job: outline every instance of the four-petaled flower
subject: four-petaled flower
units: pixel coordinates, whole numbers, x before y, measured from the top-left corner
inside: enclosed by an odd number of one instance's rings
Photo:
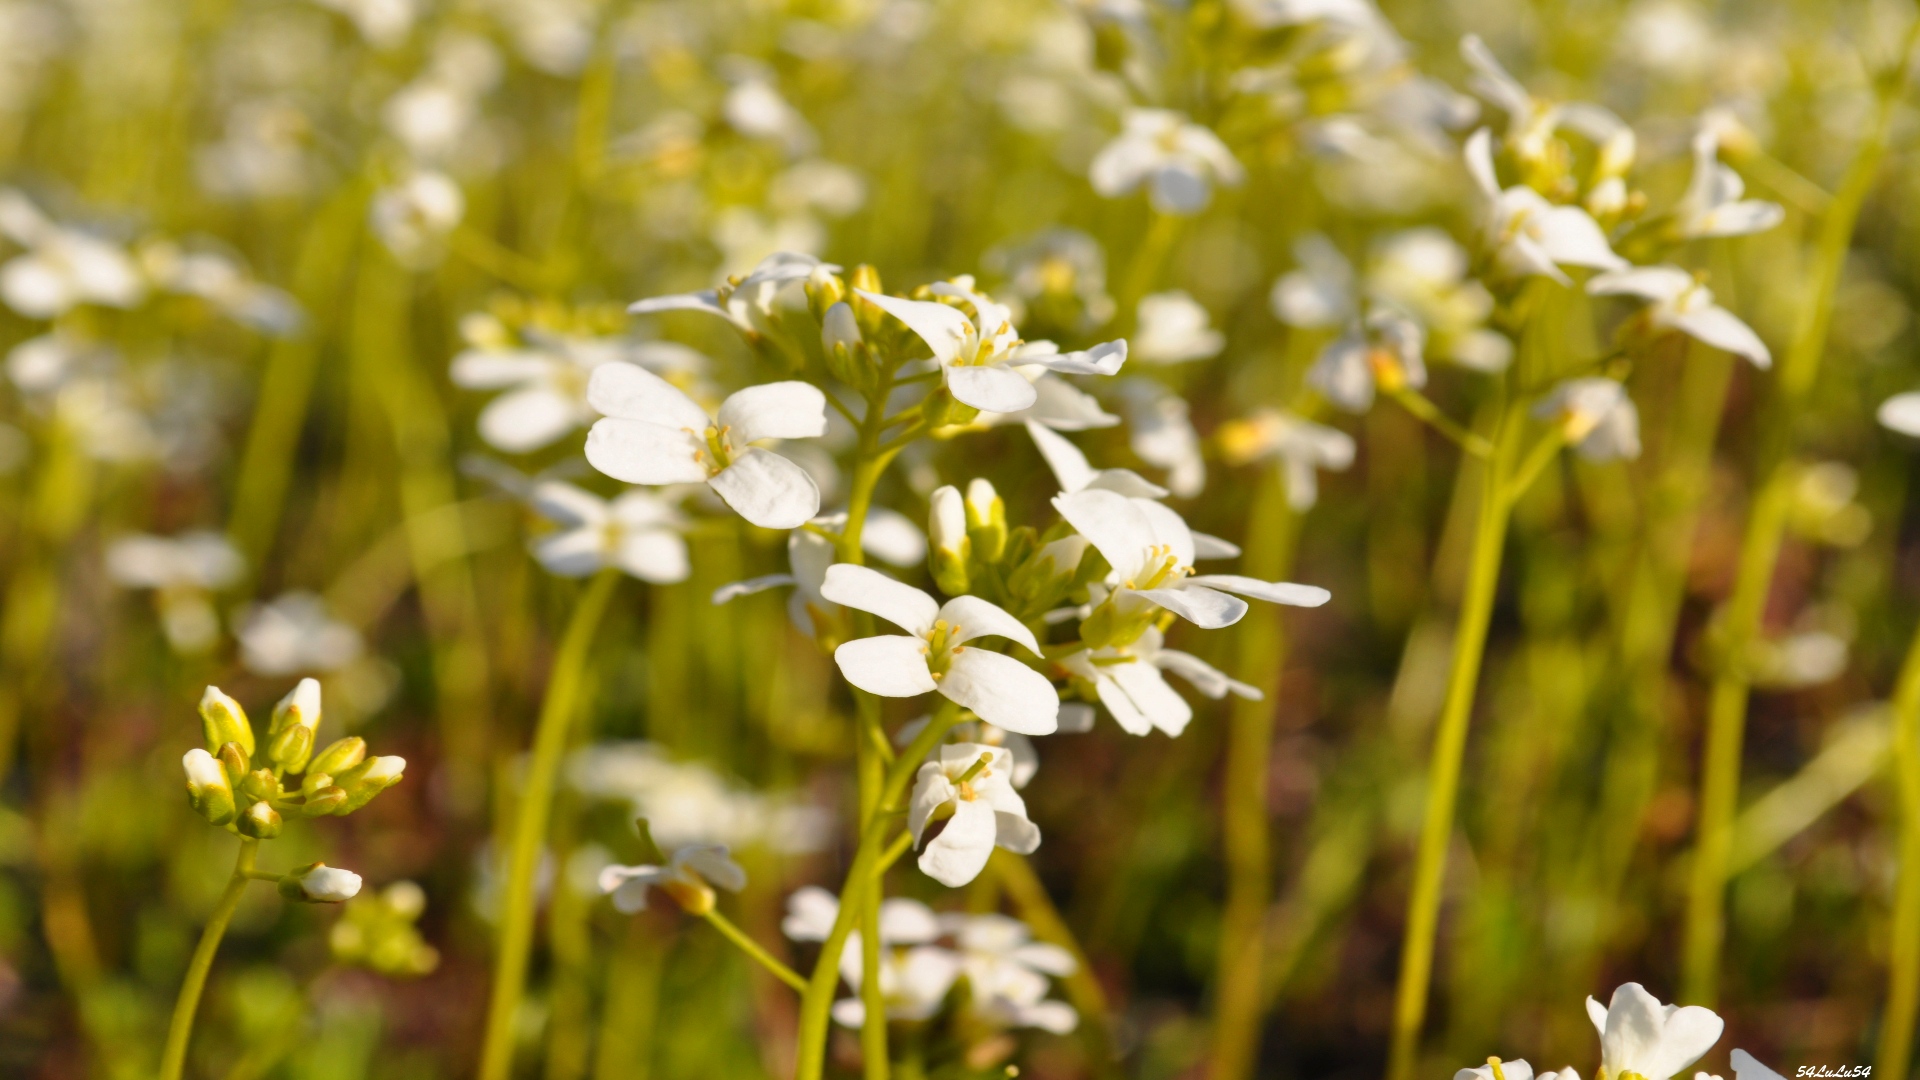
[[[1094,190],[1104,197],[1118,197],[1146,185],[1153,208],[1163,214],[1192,215],[1207,207],[1214,183],[1235,187],[1245,179],[1244,170],[1213,130],[1190,122],[1179,112],[1161,109],[1131,109],[1124,118],[1122,132],[1098,153],[1091,164],[1089,177]]]
[[[953,934],[973,998],[974,1007],[989,1020],[1011,1027],[1033,1027],[1059,1034],[1069,1033],[1077,1026],[1078,1014],[1070,1004],[1045,998],[1050,986],[1049,978],[1071,976],[1078,966],[1072,954],[1058,945],[1033,941],[1027,924],[997,912],[977,915],[942,916],[942,925]]]
[[[1587,284],[1587,291],[1594,295],[1632,295],[1652,302],[1643,315],[1656,329],[1678,331],[1706,344],[1743,357],[1762,369],[1770,367],[1771,355],[1767,346],[1745,322],[1715,303],[1713,295],[1698,276],[1674,266],[1648,266],[1595,275]]]
[[[727,319],[749,341],[757,340],[773,328],[773,304],[775,296],[787,285],[806,279],[818,269],[836,273],[841,267],[823,263],[812,255],[780,250],[768,256],[747,273],[716,288],[693,293],[668,295],[640,300],[628,306],[629,313],[644,314],[678,310],[697,311]]]
[[[683,371],[699,368],[705,359],[688,347],[666,342],[632,343],[610,340],[549,335],[529,330],[526,345],[479,341],[455,357],[449,373],[453,384],[470,390],[507,390],[487,405],[478,416],[478,432],[489,445],[516,454],[540,449],[597,418],[586,397],[591,372],[606,363],[638,363],[657,371]],[[476,322],[475,334],[483,333],[487,324]]]
[[[584,577],[606,566],[616,566],[635,578],[658,584],[670,584],[685,580],[689,573],[688,548],[678,529],[684,524],[680,514],[668,503],[649,491],[631,490],[609,500],[564,482],[546,481],[535,486],[530,497],[535,511],[562,527],[534,542],[534,555],[548,571],[566,577]]]
[[[602,893],[611,893],[614,908],[629,915],[646,908],[649,889],[658,888],[666,892],[689,913],[703,915],[712,909],[714,902],[713,885],[737,893],[745,887],[747,879],[744,869],[731,859],[727,846],[716,844],[695,844],[682,847],[672,855],[667,866],[645,865],[632,866],[610,865],[599,871],[598,885]]]
[[[1693,138],[1694,168],[1688,188],[1674,211],[1679,236],[1689,239],[1748,235],[1772,229],[1785,219],[1785,211],[1780,205],[1769,201],[1744,199],[1744,183],[1738,173],[1718,160],[1719,132],[1708,123]]]
[[[798,528],[819,511],[820,493],[810,474],[787,458],[751,444],[760,440],[818,437],[826,432],[825,397],[818,388],[795,380],[748,387],[726,398],[713,418],[687,395],[657,375],[632,364],[608,364],[595,368],[587,391],[591,405],[606,416],[591,427],[585,449],[587,460],[598,470],[626,483],[653,485],[705,482],[748,522],[770,529]]]
[[[1557,385],[1534,409],[1534,417],[1559,423],[1567,442],[1574,445],[1583,457],[1596,462],[1636,458],[1640,452],[1638,411],[1622,384],[1612,379],[1590,377],[1565,381]]]
[[[1022,855],[1034,851],[1040,843],[1040,831],[1028,818],[1024,801],[1012,785],[1013,765],[1010,751],[1003,747],[966,743],[941,746],[938,759],[921,765],[909,803],[908,827],[918,847],[935,814],[950,808],[951,813],[941,834],[925,844],[917,862],[923,872],[951,888],[971,882],[982,871],[996,845]]]
[[[842,563],[830,566],[820,593],[826,600],[877,615],[908,631],[910,636],[886,635],[847,641],[834,654],[842,674],[856,687],[884,697],[911,697],[935,690],[998,727],[1028,735],[1052,734],[1057,728],[1059,700],[1050,680],[1017,659],[965,643],[987,636],[1007,637],[1038,656],[1041,649],[1032,631],[1007,611],[977,596],[958,596],[941,606],[929,594],[862,566]]]
[[[1602,1040],[1602,1064],[1597,1080],[1621,1080],[1629,1072],[1646,1080],[1669,1080],[1701,1057],[1719,1039],[1725,1022],[1710,1009],[1697,1006],[1682,1007],[1663,1004],[1638,983],[1626,983],[1617,988],[1606,1007],[1590,996],[1586,999],[1586,1009]]]
[[[1142,736],[1157,728],[1170,736],[1179,736],[1193,717],[1192,707],[1165,681],[1165,672],[1179,675],[1207,697],[1218,700],[1230,693],[1249,700],[1260,700],[1261,690],[1227,676],[1196,656],[1163,647],[1164,637],[1158,627],[1148,626],[1139,639],[1127,646],[1076,651],[1060,662],[1071,673],[1092,683],[1098,696],[1125,732]]]
[[[1501,188],[1494,167],[1491,131],[1482,127],[1469,138],[1465,148],[1465,163],[1485,202],[1485,238],[1501,269],[1515,275],[1544,275],[1563,284],[1571,283],[1560,264],[1607,270],[1625,270],[1629,264],[1612,250],[1602,229],[1587,211],[1578,207],[1552,204],[1542,194],[1524,185]]]

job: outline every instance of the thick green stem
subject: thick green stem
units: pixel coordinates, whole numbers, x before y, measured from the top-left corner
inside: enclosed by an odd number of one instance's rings
[[[1892,756],[1900,813],[1899,859],[1891,928],[1891,949],[1887,1006],[1881,1022],[1873,1075],[1883,1080],[1904,1080],[1910,1070],[1916,1013],[1920,1011],[1920,628],[1916,630],[1897,682],[1892,702]]]
[[[555,658],[537,726],[532,755],[518,807],[506,871],[500,919],[500,939],[479,1074],[482,1080],[507,1080],[512,1070],[515,1019],[524,989],[533,934],[535,876],[547,828],[553,794],[576,707],[594,634],[618,581],[619,571],[609,568],[601,571],[578,600]]]
[[[1788,517],[1796,471],[1792,457],[1794,431],[1806,395],[1818,373],[1836,293],[1859,213],[1878,173],[1895,107],[1906,82],[1920,19],[1909,30],[1894,68],[1877,76],[1878,102],[1874,117],[1821,224],[1807,304],[1759,426],[1762,440],[1756,455],[1753,508],[1740,553],[1738,576],[1720,628],[1719,666],[1712,686],[1685,931],[1681,998],[1692,1004],[1712,1005],[1717,998],[1719,969],[1725,933],[1724,901],[1740,778],[1740,760],[1750,688],[1749,658],[1758,636]]]
[[[190,962],[186,977],[176,1001],[159,1073],[159,1080],[179,1080],[183,1074],[186,1056],[197,1010],[218,947],[250,881],[259,841],[242,837],[233,873],[208,922]]]
[[[1423,823],[1417,850],[1396,996],[1387,1080],[1412,1080],[1427,1007],[1445,866],[1454,824],[1462,762],[1500,570],[1513,494],[1507,488],[1525,419],[1525,401],[1514,400],[1501,411],[1493,440],[1494,451],[1484,466],[1465,591],[1453,641],[1449,680],[1429,765]]]

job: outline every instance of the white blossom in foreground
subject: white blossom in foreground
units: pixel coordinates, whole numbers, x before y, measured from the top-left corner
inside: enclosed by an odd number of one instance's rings
[[[1485,202],[1484,236],[1502,270],[1515,275],[1544,275],[1564,284],[1571,283],[1561,264],[1604,270],[1626,270],[1628,263],[1612,251],[1603,230],[1587,211],[1578,207],[1551,204],[1542,194],[1521,184],[1502,189],[1494,169],[1491,131],[1482,127],[1469,138],[1465,148],[1466,166]]]
[[[826,433],[825,397],[819,389],[801,381],[786,381],[746,388],[726,398],[713,418],[687,395],[657,375],[632,364],[608,364],[594,369],[587,394],[593,407],[607,416],[591,427],[586,444],[586,458],[598,470],[626,483],[653,485],[705,482],[747,521],[766,528],[795,529],[819,512],[820,493],[813,479],[791,460],[752,444],[761,440],[817,437]]]
[[[243,665],[253,673],[267,677],[338,671],[359,658],[364,650],[361,636],[354,628],[329,616],[323,600],[310,593],[296,591],[283,594],[269,603],[249,605],[240,612],[238,634]]]
[[[934,283],[932,293],[967,303],[975,312],[971,318],[956,306],[941,302],[912,300],[859,290],[854,292],[900,321],[926,343],[940,369],[947,389],[957,401],[985,412],[1009,413],[1035,406],[1038,396],[1032,381],[1017,368],[1036,366],[1049,371],[1109,375],[1117,373],[1127,357],[1126,341],[1110,341],[1083,352],[1063,353],[1026,349],[1013,326],[1011,309],[974,290],[972,278],[964,276],[953,281]]]
[[[1557,385],[1534,409],[1534,417],[1559,424],[1567,442],[1575,446],[1583,457],[1596,462],[1637,458],[1640,452],[1639,425],[1637,409],[1621,383],[1611,379],[1592,377],[1569,380]]]
[[[562,528],[535,541],[532,551],[545,569],[562,577],[585,577],[606,566],[616,566],[633,577],[657,584],[669,584],[685,580],[690,571],[687,546],[679,530],[685,522],[673,505],[645,490],[630,490],[610,500],[561,481],[543,481],[533,489],[531,501],[535,510]]]
[[[1554,1072],[1535,1074],[1530,1064],[1523,1059],[1499,1061],[1499,1071],[1497,1075],[1492,1063],[1473,1068],[1461,1069],[1456,1072],[1454,1080],[1580,1080],[1577,1071],[1570,1067]]]
[[[1078,968],[1072,954],[1060,946],[1031,940],[1031,932],[1026,924],[1003,914],[943,916],[942,925],[951,931],[959,951],[975,1009],[988,1020],[1009,1027],[1032,1027],[1064,1035],[1077,1027],[1078,1014],[1070,1004],[1046,998],[1051,978],[1065,978]]]
[[[692,373],[705,365],[705,357],[685,346],[667,342],[626,342],[617,340],[558,336],[529,331],[525,347],[500,340],[506,333],[495,320],[482,316],[463,320],[462,330],[471,345],[455,357],[449,370],[453,384],[469,390],[507,390],[487,405],[478,416],[478,432],[488,444],[506,452],[523,453],[543,448],[598,417],[586,398],[591,373],[606,363],[634,363],[663,374]]]
[[[1052,502],[1066,520],[1101,552],[1113,569],[1109,579],[1112,601],[1122,617],[1133,616],[1154,605],[1208,629],[1231,625],[1243,616],[1248,605],[1230,592],[1288,605],[1316,607],[1327,602],[1331,594],[1317,587],[1287,583],[1272,583],[1238,575],[1193,575],[1194,535],[1176,513],[1155,503],[1128,498],[1112,491],[1090,490],[1056,497]]]
[[[1629,982],[1618,987],[1606,1007],[1590,996],[1586,1000],[1586,1009],[1602,1040],[1601,1075],[1612,1080],[1630,1072],[1649,1080],[1670,1080],[1704,1055],[1721,1036],[1725,1022],[1710,1009],[1697,1006],[1682,1007],[1663,1004],[1639,984]]]
[[[1696,275],[1674,266],[1650,266],[1596,275],[1587,284],[1587,291],[1594,295],[1631,295],[1650,301],[1644,317],[1656,329],[1680,332],[1710,346],[1741,356],[1763,370],[1772,364],[1768,347],[1746,323],[1714,302],[1713,294]]]
[[[755,340],[773,328],[773,301],[782,288],[807,278],[816,271],[837,272],[840,266],[823,263],[813,255],[789,251],[777,251],[763,259],[745,276],[731,279],[719,287],[692,293],[659,296],[635,302],[627,310],[634,314],[649,314],[680,310],[701,312],[725,319],[750,341]]]
[[[1178,674],[1206,696],[1217,701],[1230,693],[1249,700],[1259,700],[1263,696],[1257,688],[1229,677],[1194,655],[1162,647],[1165,639],[1159,628],[1150,626],[1131,645],[1076,652],[1059,661],[1068,671],[1092,684],[1098,697],[1128,734],[1144,736],[1155,728],[1174,738],[1180,735],[1194,716],[1191,706],[1166,682],[1165,673]]]
[[[1130,340],[1131,355],[1142,363],[1179,363],[1210,358],[1220,353],[1226,344],[1224,334],[1210,325],[1207,309],[1182,289],[1143,296],[1138,305],[1137,329]]]
[[[650,865],[610,865],[600,871],[598,884],[602,893],[611,894],[614,907],[623,913],[631,914],[646,909],[650,889],[661,889],[692,914],[701,915],[712,909],[714,902],[713,885],[738,893],[746,884],[746,873],[730,856],[726,846],[715,844],[695,844],[676,850],[665,867]]]
[[[1770,201],[1744,199],[1744,183],[1738,173],[1718,160],[1718,131],[1708,122],[1694,137],[1692,144],[1694,167],[1688,188],[1674,210],[1678,234],[1687,239],[1748,235],[1769,230],[1784,221],[1785,211],[1781,206]]]
[[[459,225],[465,214],[465,197],[457,183],[443,173],[423,169],[415,172],[375,194],[370,209],[371,225],[376,235],[402,265],[416,269],[428,267],[439,258],[443,241]]]
[[[1267,408],[1256,411],[1248,417],[1223,424],[1216,436],[1224,459],[1230,464],[1243,464],[1258,460],[1276,460],[1283,472],[1289,506],[1297,512],[1309,509],[1318,501],[1318,469],[1345,471],[1355,459],[1356,443],[1346,432],[1306,420],[1283,410]]]
[[[1012,785],[1013,763],[1007,748],[967,743],[941,746],[938,760],[921,765],[909,803],[908,827],[918,848],[934,815],[950,811],[943,832],[925,844],[917,862],[922,871],[951,888],[971,882],[985,866],[995,845],[1023,855],[1034,851],[1040,843],[1040,830],[1028,819],[1024,801]]]
[[[1213,131],[1189,121],[1182,113],[1161,109],[1132,109],[1124,116],[1122,132],[1097,154],[1090,166],[1089,179],[1096,193],[1112,199],[1145,186],[1153,209],[1163,214],[1188,215],[1200,212],[1210,201],[1214,183],[1235,187],[1245,179],[1244,170]]]
[[[24,317],[40,319],[54,318],[76,306],[89,303],[118,308],[133,308],[146,297],[146,285],[133,258],[121,247],[91,234],[55,223],[23,194],[11,189],[0,189],[0,233],[26,251],[0,265],[0,299]]]
[[[1007,637],[1037,656],[1041,649],[1031,630],[1004,609],[975,596],[957,596],[941,606],[929,594],[862,566],[842,563],[829,567],[820,593],[829,601],[879,616],[910,632],[908,636],[890,635],[853,640],[840,645],[834,655],[842,674],[856,687],[884,697],[912,697],[935,690],[996,726],[1030,736],[1055,732],[1060,703],[1049,679],[1012,657],[964,644],[984,636]]]

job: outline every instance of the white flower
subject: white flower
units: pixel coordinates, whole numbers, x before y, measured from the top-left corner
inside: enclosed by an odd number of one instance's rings
[[[1125,617],[1151,605],[1161,607],[1204,628],[1220,628],[1238,621],[1245,614],[1247,603],[1228,592],[1284,604],[1313,607],[1326,603],[1331,595],[1322,588],[1288,583],[1272,583],[1237,575],[1193,575],[1194,535],[1176,513],[1156,503],[1126,497],[1115,492],[1093,489],[1055,497],[1053,504],[1070,524],[1100,551],[1114,569],[1108,580],[1114,592],[1110,599]]]
[[[1150,626],[1131,645],[1076,652],[1060,661],[1065,668],[1094,685],[1097,695],[1127,733],[1143,736],[1155,728],[1177,738],[1193,718],[1192,708],[1163,678],[1169,672],[1181,676],[1207,697],[1218,700],[1230,693],[1249,700],[1260,700],[1263,696],[1257,688],[1233,679],[1194,655],[1163,647],[1164,638],[1159,628]]]
[[[1881,404],[1876,414],[1878,422],[1883,426],[1895,432],[1920,438],[1920,392],[1905,392],[1889,398]]]
[[[630,490],[609,501],[570,484],[549,480],[534,487],[531,500],[535,510],[563,528],[536,541],[533,554],[549,572],[568,577],[586,576],[606,566],[617,566],[633,577],[658,584],[669,584],[685,580],[689,573],[688,548],[678,529],[684,524],[682,517],[670,504],[647,491]]]
[[[490,402],[478,417],[478,432],[489,445],[514,454],[541,449],[577,428],[591,423],[597,415],[587,400],[587,385],[593,371],[607,363],[633,363],[661,373],[692,372],[704,366],[705,358],[689,347],[667,342],[631,342],[526,332],[527,346],[517,347],[492,340],[498,325],[482,317],[462,323],[473,345],[456,356],[449,369],[453,384],[468,389],[509,391]]]
[[[1428,374],[1424,363],[1425,333],[1420,324],[1390,309],[1379,309],[1371,313],[1364,323],[1355,323],[1346,334],[1325,346],[1308,372],[1305,380],[1333,404],[1348,412],[1363,413],[1371,407],[1377,388],[1424,388]]]
[[[146,589],[193,588],[208,590],[219,589],[236,581],[245,570],[244,559],[224,536],[210,531],[189,531],[172,538],[143,534],[131,534],[118,538],[109,545],[106,556],[107,573],[117,583],[125,587]]]
[[[1344,471],[1353,463],[1356,447],[1352,438],[1342,431],[1302,419],[1286,411],[1268,408],[1259,410],[1244,419],[1222,424],[1217,437],[1223,456],[1231,465],[1266,459],[1277,460],[1283,469],[1289,506],[1296,511],[1304,511],[1316,504],[1318,491],[1317,469]]]
[[[795,589],[788,606],[790,620],[802,633],[818,635],[830,628],[819,619],[833,620],[842,609],[820,593],[829,567],[834,564],[838,552],[834,541],[811,530],[797,529],[788,534],[789,573],[766,575],[724,585],[714,591],[711,602],[717,605],[772,588],[794,585]],[[926,538],[902,515],[882,507],[870,508],[866,528],[862,530],[861,547],[866,553],[896,566],[905,567],[918,564],[926,553]],[[843,530],[847,521],[845,511],[814,518],[810,523],[835,533]]]
[[[1269,295],[1269,303],[1276,317],[1289,325],[1304,328],[1329,328],[1344,325],[1357,315],[1355,272],[1349,260],[1323,234],[1309,233],[1294,243],[1294,255],[1299,268],[1284,275],[1276,281]]]
[[[598,470],[626,483],[655,485],[705,482],[748,522],[767,528],[796,529],[819,511],[820,493],[812,477],[789,459],[751,444],[761,440],[817,437],[826,433],[825,398],[819,388],[794,380],[746,388],[726,398],[714,418],[678,388],[651,372],[631,364],[607,364],[594,369],[587,392],[590,403],[607,417],[593,424],[586,442],[586,458]]]
[[[1217,355],[1225,346],[1225,335],[1210,326],[1208,310],[1182,289],[1142,296],[1138,306],[1137,329],[1131,339],[1132,355],[1144,363],[1176,363],[1205,359]]]
[[[1730,1061],[1737,1080],[1784,1080],[1781,1074],[1760,1062],[1744,1049],[1736,1048],[1731,1052]],[[1696,1073],[1696,1080],[1704,1074]]]
[[[803,153],[813,146],[814,134],[801,113],[785,100],[771,81],[771,73],[755,65],[750,68],[743,65],[742,75],[724,99],[722,113],[729,125],[743,135],[780,141],[793,153]]]
[[[1618,1080],[1630,1071],[1647,1080],[1669,1080],[1699,1059],[1721,1036],[1725,1022],[1707,1007],[1664,1005],[1637,983],[1626,983],[1617,988],[1606,1007],[1589,995],[1585,1007],[1602,1040],[1601,1076],[1606,1080]]]
[[[1718,161],[1718,131],[1708,122],[1693,138],[1694,168],[1688,188],[1674,210],[1679,235],[1684,238],[1728,237],[1754,234],[1771,229],[1784,220],[1785,212],[1780,205],[1768,201],[1743,199],[1744,184],[1737,172]]]
[[[1048,678],[1012,657],[964,644],[984,636],[1007,637],[1037,656],[1041,649],[1031,630],[1000,607],[974,596],[957,596],[941,606],[925,592],[862,566],[842,563],[829,567],[820,593],[830,601],[880,616],[909,632],[908,636],[886,635],[848,641],[837,648],[834,658],[844,676],[856,687],[884,697],[910,697],[936,690],[995,726],[1030,735],[1049,734],[1056,730],[1059,700]]]
[[[305,592],[287,592],[268,604],[249,604],[240,614],[238,632],[243,666],[257,675],[278,676],[338,671],[359,658],[364,648],[359,633],[350,626],[331,618],[319,597]]]
[[[1611,379],[1593,377],[1569,380],[1559,384],[1534,409],[1534,417],[1559,423],[1568,443],[1575,445],[1582,456],[1594,462],[1638,458],[1640,447],[1637,409],[1621,384]]]
[[[882,900],[878,920],[880,990],[890,1019],[917,1020],[929,1018],[938,1008],[961,971],[960,957],[952,951],[929,944],[942,934],[939,921],[927,905],[902,897]],[[827,940],[839,913],[839,902],[832,894],[816,886],[806,886],[788,898],[788,911],[780,926],[790,940],[820,942]],[[848,934],[838,964],[842,977],[857,994],[864,974],[862,937],[857,929]],[[832,1014],[837,1023],[854,1028],[862,1026],[865,1016],[864,1003],[856,997],[835,1002]]]
[[[1392,233],[1380,242],[1367,275],[1366,290],[1371,302],[1414,318],[1430,333],[1434,355],[1473,370],[1492,373],[1503,370],[1511,360],[1512,344],[1505,336],[1484,326],[1494,308],[1494,299],[1481,283],[1470,278],[1468,253],[1445,232],[1429,226]]]
[[[956,400],[985,412],[1012,413],[1035,406],[1038,396],[1032,381],[1016,369],[1034,366],[1056,372],[1111,375],[1117,373],[1127,357],[1126,341],[1109,341],[1084,352],[1062,353],[1021,349],[1023,343],[1012,325],[1011,309],[974,290],[972,278],[966,276],[932,285],[932,293],[965,301],[975,310],[972,319],[954,305],[930,301],[916,301],[859,290],[855,293],[898,319],[926,343],[941,371],[946,386]]]
[[[371,224],[375,233],[399,262],[408,267],[418,269],[429,265],[439,257],[441,241],[459,225],[466,211],[465,198],[459,186],[443,173],[422,169],[375,194],[370,209]]]
[[[996,845],[1022,855],[1034,851],[1040,843],[1040,830],[1027,818],[1026,805],[1011,783],[1013,769],[1010,752],[1006,748],[967,743],[941,746],[939,759],[921,765],[910,800],[908,827],[919,847],[927,827],[936,813],[950,809],[944,830],[925,846],[917,862],[923,872],[951,888],[971,882],[983,869]]]
[[[307,901],[319,903],[338,903],[351,899],[359,893],[362,883],[361,877],[353,872],[320,864],[316,865],[294,880],[299,891]]]
[[[392,48],[405,41],[418,14],[419,0],[316,0],[320,5],[336,11],[350,19],[364,39],[370,44],[380,49]]]
[[[836,273],[841,267],[823,263],[813,255],[789,251],[776,251],[765,258],[746,275],[716,288],[694,293],[668,295],[641,300],[630,305],[628,311],[637,315],[679,310],[697,311],[725,318],[750,340],[755,340],[773,327],[773,299],[785,286],[807,279],[816,269]]]
[[[779,853],[796,854],[819,850],[828,841],[830,820],[823,810],[780,795],[744,789],[698,761],[675,761],[653,744],[642,742],[612,742],[582,748],[571,756],[566,769],[569,784],[591,797],[627,802],[633,817],[646,820],[650,836],[666,851],[696,844],[723,844],[733,849],[763,845]]]
[[[1070,1033],[1077,1025],[1077,1012],[1065,1002],[1046,999],[1050,977],[1067,977],[1078,967],[1071,953],[1057,945],[1033,941],[1027,924],[998,913],[943,917],[942,924],[953,932],[976,1010],[989,1020],[1009,1027],[1033,1027],[1059,1034]]]
[[[138,253],[142,267],[159,288],[173,293],[201,297],[242,324],[268,334],[287,336],[302,328],[306,317],[296,301],[284,291],[252,280],[236,260],[215,250],[184,250],[171,242],[157,241],[144,244]]]
[[[1189,419],[1189,408],[1185,399],[1155,382],[1145,379],[1129,379],[1120,384],[1130,429],[1129,443],[1135,454],[1147,463],[1167,470],[1166,488],[1176,497],[1190,498],[1199,494],[1205,486],[1206,471],[1200,440]]]
[[[746,885],[746,873],[730,856],[726,846],[715,844],[694,844],[677,849],[665,867],[650,865],[609,865],[600,871],[598,882],[601,892],[611,894],[613,906],[622,913],[631,914],[646,909],[649,889],[661,888],[693,914],[703,914],[713,906],[712,885],[734,892],[740,892]]]
[[[1457,1071],[1453,1080],[1542,1080],[1580,1080],[1577,1072],[1570,1067],[1554,1072],[1541,1073],[1536,1076],[1530,1064],[1523,1059],[1500,1061],[1498,1077],[1492,1064]]]
[[[80,304],[90,303],[119,308],[134,308],[146,297],[146,285],[133,258],[123,248],[90,234],[54,223],[23,195],[11,189],[0,189],[0,233],[27,251],[0,265],[0,298],[21,315],[35,319],[53,318]]]
[[[1652,301],[1645,315],[1653,327],[1681,332],[1705,344],[1744,357],[1761,369],[1771,366],[1771,351],[1751,328],[1732,313],[1714,303],[1713,293],[1694,275],[1674,266],[1651,266],[1600,274],[1588,281],[1587,290],[1592,295],[1632,295]]]
[[[1160,213],[1186,215],[1197,213],[1210,202],[1212,183],[1235,187],[1244,180],[1244,170],[1212,130],[1192,123],[1176,111],[1157,109],[1130,109],[1123,118],[1123,131],[1098,154],[1091,163],[1089,177],[1094,190],[1104,197],[1117,197],[1146,185],[1153,208]]]
[[[1509,74],[1477,35],[1468,34],[1461,40],[1461,55],[1476,71],[1469,83],[1474,91],[1508,113],[1507,142],[1522,161],[1534,164],[1549,159],[1549,142],[1559,127],[1566,126],[1586,137],[1596,147],[1595,190],[1589,194],[1589,205],[1603,205],[1615,211],[1623,204],[1626,192],[1622,178],[1631,165],[1637,149],[1637,140],[1631,128],[1610,111],[1599,106],[1583,103],[1561,104],[1536,99]]]
[[[1031,437],[1055,477],[1061,492],[1068,494],[1087,489],[1112,490],[1128,496],[1155,499],[1165,497],[1169,492],[1129,469],[1094,469],[1085,455],[1078,447],[1042,423],[1029,420],[1026,426]]]
[[[1491,131],[1483,127],[1469,137],[1465,150],[1466,167],[1486,202],[1484,234],[1503,271],[1520,275],[1544,275],[1564,284],[1571,283],[1559,264],[1610,270],[1627,269],[1628,263],[1610,249],[1605,233],[1584,208],[1551,204],[1534,189],[1521,185],[1501,189],[1493,164]]]

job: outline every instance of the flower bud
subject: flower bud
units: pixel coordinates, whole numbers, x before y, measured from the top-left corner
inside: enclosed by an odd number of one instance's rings
[[[330,783],[308,795],[302,806],[302,814],[308,818],[340,814],[348,799],[347,793],[339,787]]]
[[[281,833],[283,826],[282,817],[268,802],[254,802],[246,811],[239,816],[237,827],[241,834],[250,837],[264,840],[276,838]]]
[[[230,783],[238,785],[251,771],[250,760],[237,744],[230,742],[221,747],[218,756]]]
[[[232,821],[236,811],[236,801],[226,770],[219,761],[202,749],[194,748],[184,755],[182,763],[186,774],[190,806],[212,825],[223,826]]]
[[[823,314],[821,340],[827,368],[835,377],[858,389],[868,388],[873,384],[870,354],[864,343],[858,323],[849,304],[844,301],[833,303]]]
[[[973,542],[974,553],[985,563],[997,563],[1005,549],[1007,534],[1005,505],[989,481],[976,477],[968,486],[966,498],[966,512],[967,530]]]
[[[261,768],[255,770],[243,777],[238,786],[241,793],[248,798],[254,800],[269,800],[277,798],[283,794],[280,783],[271,770]]]
[[[308,774],[324,774],[336,776],[361,763],[366,758],[366,743],[361,737],[349,736],[329,745],[315,756],[308,765]]]
[[[933,492],[930,500],[929,533],[930,541],[930,571],[938,587],[950,595],[959,595],[968,592],[969,580],[967,564],[971,553],[971,540],[967,533],[967,515],[963,500],[957,488],[947,484]]]
[[[313,678],[304,678],[275,706],[270,727],[269,759],[289,773],[299,773],[305,770],[315,742],[315,735],[321,719],[321,692],[319,683]]]
[[[396,756],[381,756],[369,759],[337,776],[334,783],[346,793],[346,801],[334,813],[344,815],[362,807],[381,791],[400,781],[406,764],[404,758]]]
[[[809,307],[815,318],[824,321],[829,310],[844,300],[847,294],[846,286],[834,272],[824,264],[814,267],[803,287]]]
[[[255,738],[245,713],[239,703],[216,687],[208,685],[199,705],[208,752],[217,752],[225,743],[236,743],[247,756],[251,757],[255,749]]]
[[[352,872],[327,866],[323,863],[315,863],[287,874],[279,883],[278,890],[284,899],[295,902],[318,903],[338,903],[351,899],[359,893],[363,881],[360,876]]]

